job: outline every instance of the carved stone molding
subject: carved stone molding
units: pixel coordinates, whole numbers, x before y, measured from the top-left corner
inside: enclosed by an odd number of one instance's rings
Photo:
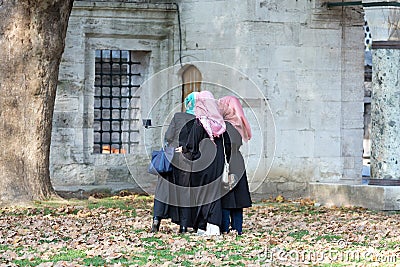
[[[400,3],[400,1],[383,1],[363,0],[365,14],[371,31],[372,35],[373,42],[378,41],[400,41],[400,6],[389,6],[384,3]],[[372,3],[376,3],[376,5],[372,6],[367,5]],[[383,6],[378,6],[380,2]]]

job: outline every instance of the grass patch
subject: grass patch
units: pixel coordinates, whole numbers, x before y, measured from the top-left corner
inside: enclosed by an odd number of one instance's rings
[[[148,232],[144,229],[132,229],[132,233],[133,232],[136,234],[140,234],[146,232]]]
[[[141,238],[142,241],[145,242],[152,244],[156,243],[161,246],[162,245],[166,244],[164,242],[164,241],[156,237],[144,237],[146,238]]]
[[[195,250],[193,249],[190,250],[185,248],[181,248],[179,251],[178,250],[176,254],[177,256],[184,255],[195,255]]]
[[[10,246],[8,245],[4,245],[0,244],[0,251],[6,251],[10,249]]]
[[[351,245],[354,246],[366,247],[370,246],[370,243],[367,241],[364,241],[360,242],[351,242]]]
[[[348,266],[348,264],[342,263],[328,263],[324,264],[321,264],[317,266],[324,267],[337,267]]]
[[[156,250],[154,254],[156,256],[155,263],[162,263],[166,260],[168,260],[170,261],[174,259],[175,257],[175,256],[170,250],[164,249],[158,249],[160,250]]]
[[[84,251],[78,250],[71,250],[65,249],[65,250],[54,256],[50,259],[50,260],[54,262],[61,261],[71,261],[77,259],[84,258],[86,257],[86,253]]]
[[[97,257],[87,258],[83,259],[83,263],[86,265],[91,266],[106,266],[107,263],[105,259],[104,259],[99,256],[95,256]]]
[[[149,254],[145,254],[143,255],[136,255],[132,257],[130,261],[135,264],[141,265],[145,265],[148,261]]]
[[[101,258],[103,257],[97,256],[96,257],[88,258],[83,259],[82,263],[88,266],[107,266],[115,264],[120,264],[124,266],[127,266],[131,264],[135,264],[135,262],[133,261],[131,261],[125,258],[115,259],[109,260]],[[141,261],[142,265],[143,265],[147,262],[145,261]]]
[[[321,235],[323,236],[318,236],[316,239],[316,241],[322,240],[323,239],[329,242],[341,240],[342,238],[341,236],[335,235]]]
[[[309,235],[309,231],[307,230],[301,230],[293,232],[292,232],[287,235],[292,237],[297,241],[302,241],[304,236]]]
[[[237,254],[232,254],[234,255],[230,255],[228,259],[231,261],[236,261],[245,260],[245,257],[241,256],[243,255]],[[243,265],[239,263],[241,265],[239,266],[244,266],[244,263]]]
[[[116,199],[109,198],[105,198],[103,199],[98,199],[90,201],[89,201],[87,205],[88,209],[93,209],[102,208],[111,209],[130,210],[135,210],[134,203],[123,199],[114,200]]]
[[[380,249],[384,251],[387,250],[394,250],[400,248],[400,242],[391,241],[383,239],[379,242],[380,244],[379,250]]]
[[[180,266],[189,267],[193,266],[193,263],[187,260],[184,261],[180,263],[182,265]]]
[[[15,260],[11,262],[17,266],[36,266],[42,263],[48,262],[50,262],[46,260],[36,259],[31,260],[26,259],[22,260]]]

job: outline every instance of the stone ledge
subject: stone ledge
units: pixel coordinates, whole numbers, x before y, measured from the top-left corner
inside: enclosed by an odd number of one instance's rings
[[[53,185],[54,190],[62,197],[67,199],[71,198],[86,199],[89,195],[97,193],[116,194],[122,191],[128,191],[132,193],[143,194],[148,194],[137,185],[132,183],[116,182],[114,183],[110,182],[105,184],[91,185]]]
[[[400,210],[400,186],[380,186],[360,184],[330,183],[309,183],[310,197],[311,198],[323,205],[348,206],[356,206],[374,210],[380,210],[384,211],[393,210]]]

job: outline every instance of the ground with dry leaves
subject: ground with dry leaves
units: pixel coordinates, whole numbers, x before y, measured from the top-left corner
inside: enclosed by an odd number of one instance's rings
[[[393,266],[400,265],[400,232],[398,224],[400,217],[399,213],[378,212],[355,208],[333,208],[319,207],[310,200],[286,201],[281,198],[255,203],[253,207],[245,210],[244,219],[244,234],[238,237],[234,232],[227,235],[207,238],[191,233],[181,235],[177,234],[178,227],[166,220],[162,222],[160,233],[149,233],[153,199],[147,196],[129,195],[124,197],[118,196],[98,199],[92,197],[87,200],[51,201],[35,203],[34,207],[24,208],[0,208],[0,266],[306,266]]]

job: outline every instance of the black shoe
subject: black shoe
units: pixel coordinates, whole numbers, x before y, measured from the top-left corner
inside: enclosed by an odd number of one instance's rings
[[[151,232],[154,233],[158,232],[160,227],[161,220],[157,219],[154,219],[152,225]]]
[[[183,226],[180,226],[179,231],[179,233],[187,233],[187,227]]]

